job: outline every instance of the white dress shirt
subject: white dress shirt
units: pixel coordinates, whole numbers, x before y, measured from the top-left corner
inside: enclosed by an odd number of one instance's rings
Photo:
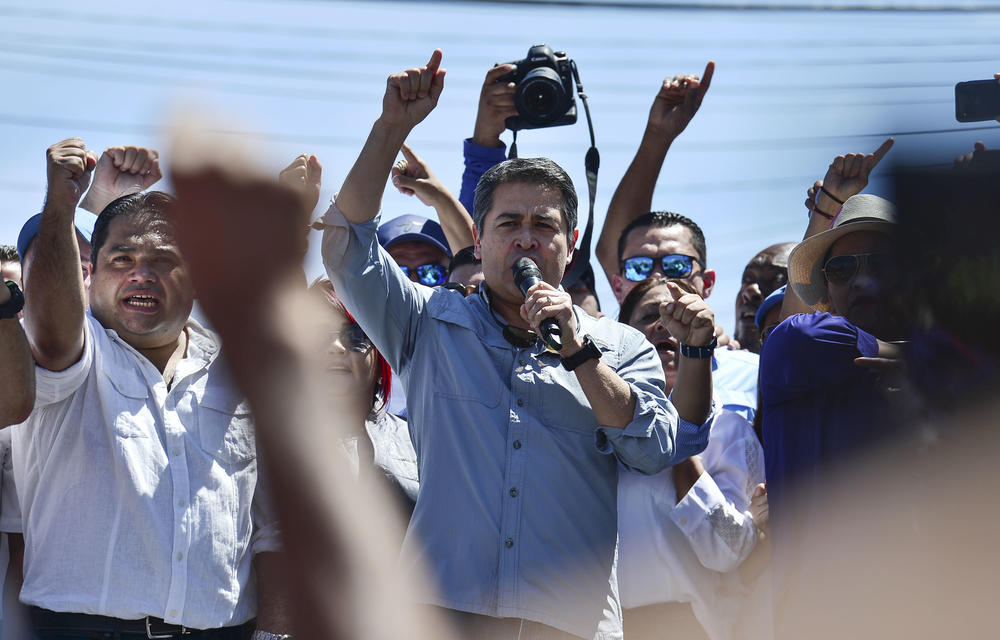
[[[715,412],[707,448],[701,455],[706,471],[678,503],[671,468],[649,477],[620,469],[618,490],[619,526],[619,583],[622,605],[626,609],[667,602],[690,602],[696,616],[712,640],[730,639],[738,615],[743,588],[736,569],[757,543],[757,533],[749,513],[749,503],[754,487],[763,480],[763,452],[750,424],[737,414],[724,410]]]
[[[13,433],[14,472],[22,510],[25,539],[23,602],[52,610],[137,619],[150,615],[200,630],[240,624],[255,616],[256,596],[252,576],[252,554],[277,548],[277,525],[258,508],[256,451],[248,406],[237,390],[220,358],[217,338],[191,319],[186,326],[189,343],[168,390],[161,373],[147,359],[87,313],[83,354],[78,362],[61,373],[36,367],[36,405],[29,419]]]

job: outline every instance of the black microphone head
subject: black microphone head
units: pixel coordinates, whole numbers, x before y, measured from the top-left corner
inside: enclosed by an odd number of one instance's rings
[[[526,257],[521,257],[513,264],[512,269],[515,285],[520,288],[522,283],[528,278],[536,278],[541,280],[541,274],[535,262]]]

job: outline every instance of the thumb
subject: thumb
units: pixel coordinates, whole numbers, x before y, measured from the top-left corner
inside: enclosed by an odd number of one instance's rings
[[[322,167],[318,159],[315,155],[310,155],[307,162],[307,178],[308,182],[317,184],[321,183]]]
[[[444,84],[444,80],[446,73],[446,69],[439,69],[433,78],[429,90],[429,96],[435,105],[436,104],[443,90]]]
[[[418,165],[422,164],[419,158],[405,142],[401,146],[401,151],[405,158],[409,167],[414,168]]]
[[[94,151],[88,150],[86,153],[85,165],[86,165],[85,171],[89,171],[93,170],[96,166],[98,161],[98,157]]]
[[[422,186],[419,180],[400,173],[398,169],[394,166],[393,171],[392,182],[395,187],[400,191],[411,195],[417,191]]]

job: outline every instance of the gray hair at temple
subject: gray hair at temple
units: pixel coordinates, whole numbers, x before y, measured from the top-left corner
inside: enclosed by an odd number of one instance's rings
[[[577,226],[578,198],[571,178],[558,164],[547,158],[512,158],[496,165],[486,172],[479,181],[475,190],[473,206],[473,219],[477,231],[481,236],[483,232],[483,225],[486,214],[493,206],[493,195],[498,186],[509,183],[524,183],[541,185],[559,190],[562,195],[562,212],[567,222],[567,235],[571,238]]]

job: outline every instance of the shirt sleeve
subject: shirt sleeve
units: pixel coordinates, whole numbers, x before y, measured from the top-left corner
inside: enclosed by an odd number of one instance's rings
[[[825,313],[791,315],[771,332],[762,350],[760,362],[761,370],[761,389],[766,405],[773,404],[836,385],[859,373],[853,359],[863,356],[868,357],[877,355],[878,345],[875,337],[851,324],[846,318]]]
[[[250,546],[252,555],[265,552],[276,552],[281,551],[282,547],[281,533],[270,482],[263,470],[263,466],[258,463],[258,475],[251,506],[251,515],[253,522],[253,530]]]
[[[596,445],[601,452],[614,454],[622,465],[630,470],[649,475],[657,473],[677,461],[700,453],[707,446],[711,413],[704,425],[696,425],[681,418],[665,395],[662,365],[654,349],[639,333],[623,335],[623,365],[617,369],[618,375],[628,383],[636,400],[636,406],[632,421],[624,429],[602,426],[596,430]]]
[[[703,456],[705,471],[688,492],[670,512],[670,518],[684,534],[702,565],[711,570],[726,572],[736,569],[755,547],[758,537],[757,530],[749,512],[750,496],[754,486],[763,481],[763,452],[749,424],[739,416],[728,412],[721,412],[716,418],[710,442]]]
[[[491,168],[506,159],[506,147],[502,142],[499,148],[482,146],[474,143],[470,137],[464,141],[463,149],[465,168],[463,174],[459,199],[468,212],[472,215],[475,188],[483,174]]]
[[[422,315],[433,289],[410,281],[377,241],[378,216],[370,221],[356,225],[349,223],[334,202],[320,220],[325,227],[322,245],[322,254],[324,266],[338,296],[396,373],[403,373],[414,350]]]
[[[57,372],[48,370],[36,365],[35,371],[36,377],[36,385],[35,408],[55,403],[65,399],[80,387],[86,379],[93,365],[95,348],[94,343],[97,338],[95,331],[105,331],[89,313],[85,316],[84,329],[84,341],[83,352],[79,360],[67,369]]]

